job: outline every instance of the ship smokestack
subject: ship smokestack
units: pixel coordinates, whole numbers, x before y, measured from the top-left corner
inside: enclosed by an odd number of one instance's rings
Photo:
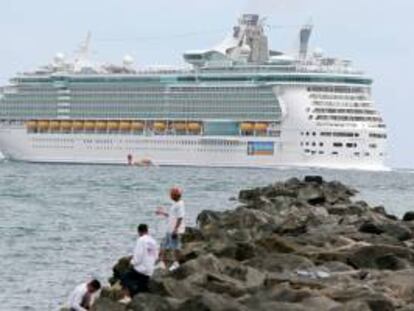
[[[301,60],[305,60],[307,56],[309,43],[313,27],[311,24],[308,24],[303,27],[300,32],[300,40],[299,57]]]

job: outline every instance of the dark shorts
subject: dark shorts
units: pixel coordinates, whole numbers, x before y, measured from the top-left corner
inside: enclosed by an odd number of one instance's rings
[[[123,275],[121,279],[121,283],[122,287],[126,288],[129,290],[131,297],[132,297],[139,293],[147,292],[149,291],[148,286],[150,277],[141,273],[137,272],[135,269],[131,268],[128,272]]]
[[[179,234],[174,237],[173,237],[171,233],[167,233],[163,239],[161,243],[161,247],[162,249],[171,250],[180,250],[181,248],[181,235]]]

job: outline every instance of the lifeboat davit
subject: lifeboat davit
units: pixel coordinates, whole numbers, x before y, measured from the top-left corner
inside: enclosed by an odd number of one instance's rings
[[[190,131],[192,133],[199,133],[201,132],[201,128],[202,128],[200,123],[194,122],[190,122],[192,123],[189,123],[187,127],[188,131]]]
[[[108,129],[111,131],[118,131],[120,126],[120,123],[117,121],[109,121],[108,124]]]
[[[142,122],[138,122],[136,121],[131,123],[131,127],[132,131],[138,132],[139,131],[143,131],[145,127],[145,124]]]
[[[60,128],[60,122],[58,121],[51,121],[49,126],[50,130],[54,131],[58,131]]]
[[[70,131],[72,128],[72,122],[70,121],[61,121],[61,124],[60,125],[62,130],[65,131]]]
[[[74,121],[73,124],[73,129],[76,131],[82,131],[84,128],[84,122],[82,121]]]
[[[131,131],[131,122],[127,121],[122,121],[120,124],[120,130],[123,132],[127,132]]]
[[[166,124],[163,122],[156,122],[155,121],[154,126],[155,131],[160,132],[164,132],[166,129]]]
[[[256,123],[254,127],[255,131],[258,132],[267,132],[268,128],[268,124],[266,123]]]
[[[99,131],[106,131],[107,127],[107,122],[105,121],[97,121],[95,125],[95,128]]]
[[[177,122],[178,123],[174,123],[173,126],[174,130],[182,132],[182,131],[186,131],[186,125],[185,123]]]
[[[87,131],[94,131],[95,129],[95,121],[86,121],[84,124],[84,129]]]
[[[25,123],[27,124],[26,125],[27,129],[32,131],[37,129],[37,125],[38,127],[37,121],[29,121]]]
[[[254,131],[254,124],[252,123],[244,122],[246,123],[242,123],[240,126],[241,131],[244,132],[250,133]]]
[[[49,128],[49,121],[39,121],[38,124],[38,129],[41,131],[47,131]]]

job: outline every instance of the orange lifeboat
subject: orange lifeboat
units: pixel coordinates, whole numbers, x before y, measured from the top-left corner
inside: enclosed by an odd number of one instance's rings
[[[51,131],[58,131],[60,128],[60,122],[58,121],[51,121],[49,127]]]
[[[26,126],[28,130],[32,131],[36,130],[38,125],[37,126],[37,121],[28,121],[27,123],[26,121]]]
[[[111,131],[118,131],[120,126],[120,123],[117,121],[109,121],[108,124],[108,129]]]
[[[185,123],[179,122],[175,123],[173,125],[174,130],[181,132],[186,130],[186,128],[187,128]]]
[[[84,128],[84,122],[82,121],[74,121],[73,124],[73,129],[76,131],[82,131]]]
[[[145,123],[136,121],[131,123],[131,127],[132,131],[136,132],[143,131],[145,127]]]
[[[45,121],[45,120],[43,121],[39,121],[38,124],[38,129],[41,131],[47,131],[49,128],[49,121]]]
[[[201,132],[201,128],[202,128],[200,123],[194,122],[188,124],[187,129],[192,133],[199,133]]]
[[[254,124],[252,123],[245,122],[240,125],[240,128],[242,132],[250,133],[254,131]]]
[[[70,121],[61,121],[60,127],[61,125],[61,130],[66,131],[70,131],[72,128],[72,122]]]
[[[131,131],[131,122],[127,121],[122,121],[120,124],[120,130],[123,132],[127,132]]]
[[[95,125],[95,126],[97,130],[103,132],[101,131],[106,131],[107,127],[107,122],[105,121],[97,121]]]
[[[268,124],[266,123],[256,123],[254,127],[255,131],[258,132],[267,132],[268,126]]]
[[[155,121],[154,126],[155,131],[160,132],[164,132],[166,130],[166,126],[165,122],[156,122]]]
[[[84,129],[87,131],[94,131],[95,129],[95,121],[86,121],[84,124]]]

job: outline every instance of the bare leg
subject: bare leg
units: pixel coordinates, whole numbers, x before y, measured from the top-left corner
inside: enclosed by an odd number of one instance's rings
[[[181,251],[177,249],[175,250],[174,251],[174,257],[176,262],[180,262],[181,256]]]
[[[160,249],[159,256],[159,260],[162,261],[167,267],[167,263],[168,259],[167,261],[166,250],[164,249]]]
[[[131,295],[129,289],[127,287],[123,286],[121,292],[122,297],[119,301],[120,303],[127,304],[131,301]]]

